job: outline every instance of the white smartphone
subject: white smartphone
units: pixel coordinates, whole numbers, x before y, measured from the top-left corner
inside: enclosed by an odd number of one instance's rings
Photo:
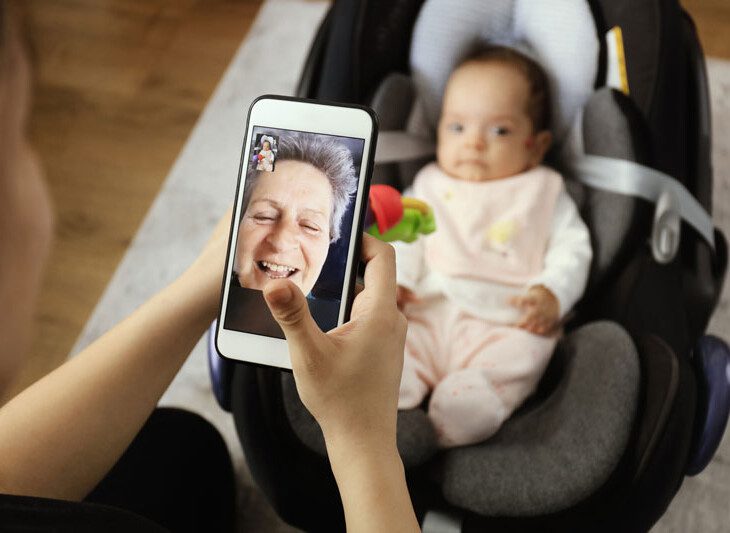
[[[323,331],[331,330],[349,319],[359,259],[363,217],[367,202],[377,136],[377,118],[372,110],[361,106],[332,104],[287,97],[267,95],[254,100],[249,110],[230,233],[220,308],[215,338],[216,349],[221,356],[238,361],[291,369],[291,362],[284,334],[271,314],[263,298],[262,288],[272,279],[288,278],[305,293],[312,316]]]

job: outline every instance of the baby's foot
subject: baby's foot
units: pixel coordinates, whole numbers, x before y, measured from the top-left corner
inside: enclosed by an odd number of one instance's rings
[[[503,403],[486,376],[477,369],[464,369],[449,375],[436,386],[430,400],[428,415],[433,424],[439,446],[443,448],[473,444],[487,439],[497,431],[507,416],[507,411]]]

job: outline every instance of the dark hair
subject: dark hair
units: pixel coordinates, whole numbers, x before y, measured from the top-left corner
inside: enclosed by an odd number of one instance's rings
[[[550,86],[546,72],[539,63],[515,49],[504,46],[491,45],[485,49],[481,49],[466,58],[461,65],[474,62],[479,63],[497,62],[514,67],[522,73],[528,83],[530,93],[527,112],[531,120],[535,132],[550,129],[552,118]]]
[[[355,171],[351,152],[345,145],[330,137],[300,132],[292,132],[280,135],[276,157],[277,163],[287,160],[299,161],[310,164],[325,175],[331,185],[333,196],[333,207],[330,219],[330,242],[336,242],[340,236],[340,225],[352,196],[356,192],[358,177]],[[241,211],[241,217],[245,213],[253,191],[259,179],[267,171],[257,171],[255,167],[249,166]]]

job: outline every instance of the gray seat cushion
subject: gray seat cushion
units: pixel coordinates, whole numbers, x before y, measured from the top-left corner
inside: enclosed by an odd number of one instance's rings
[[[407,468],[423,464],[437,453],[435,435],[424,411],[419,408],[406,411],[399,411],[397,423],[397,446],[405,467]],[[292,429],[301,442],[321,455],[326,456],[326,449],[323,436],[320,428],[316,421],[301,402],[292,375],[288,373],[282,373],[282,388],[285,410]]]
[[[634,420],[640,384],[639,359],[631,337],[618,325],[611,322],[595,322],[572,332],[559,343],[551,368],[556,384],[538,401],[533,401],[510,419],[494,437],[482,444],[447,450],[441,454],[434,470],[440,478],[444,498],[455,506],[488,516],[530,516],[559,511],[592,494],[609,478],[624,452]],[[398,428],[398,446],[406,468],[421,464],[436,454],[432,427],[422,410],[399,411]],[[283,394],[287,416],[295,433],[304,444],[322,455],[327,454],[319,426],[300,401],[291,374],[282,373]]]
[[[561,143],[571,124],[576,112],[581,109],[593,90],[596,79],[600,46],[593,16],[588,3],[571,0],[552,0],[548,2],[537,2],[533,0],[459,0],[429,0],[422,6],[414,27],[410,53],[410,67],[427,124],[434,134],[440,112],[442,95],[449,75],[466,56],[488,43],[514,47],[535,58],[546,69],[552,90],[554,118],[553,132],[557,145]],[[423,134],[427,131],[409,130]]]
[[[442,488],[444,496],[450,503],[477,513],[493,516],[520,516],[546,514],[564,509],[593,494],[611,475],[623,454],[633,425],[640,385],[640,371],[637,351],[629,335],[617,324],[610,322],[596,322],[578,329],[563,339],[555,356],[563,365],[562,375],[554,390],[539,404],[516,415],[491,439],[479,445],[455,449],[443,455]]]

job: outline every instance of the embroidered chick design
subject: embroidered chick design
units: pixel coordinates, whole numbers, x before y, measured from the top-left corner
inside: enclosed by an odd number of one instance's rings
[[[517,232],[517,223],[513,220],[501,220],[493,223],[485,232],[484,239],[486,247],[505,255],[509,252],[509,245]]]

